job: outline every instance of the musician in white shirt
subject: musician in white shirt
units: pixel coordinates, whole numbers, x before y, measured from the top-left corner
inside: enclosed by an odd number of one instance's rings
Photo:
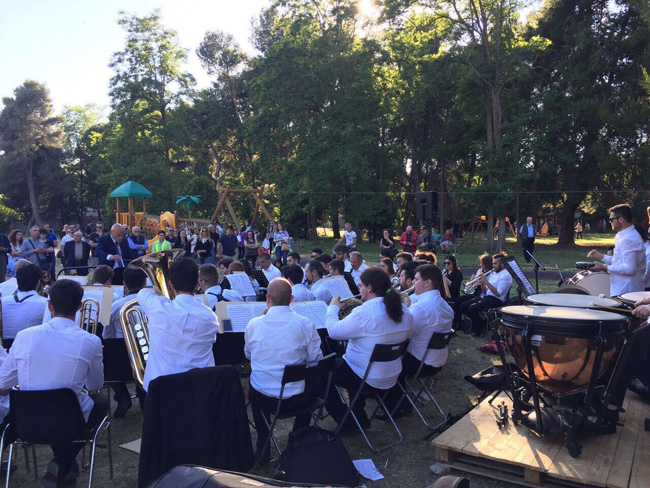
[[[288,265],[282,268],[282,276],[292,283],[292,288],[293,302],[313,301],[315,298],[314,294],[309,291],[302,283],[303,271],[300,266],[294,265]]]
[[[216,303],[220,301],[238,302],[245,301],[240,293],[229,288],[224,288],[231,286],[226,277],[220,286],[219,281],[218,270],[216,266],[212,264],[204,264],[199,269],[199,285],[203,291],[210,307],[214,312]]]
[[[337,360],[327,401],[327,410],[337,422],[341,421],[346,411],[346,407],[340,399],[334,386],[346,387],[351,398],[355,395],[367,368],[375,344],[394,344],[401,343],[409,337],[413,318],[407,307],[403,305],[400,296],[391,286],[390,277],[379,268],[372,267],[362,272],[359,289],[363,303],[342,320],[338,320],[338,313],[343,304],[338,298],[334,298],[327,310],[326,323],[329,336],[335,340],[349,340],[344,357]],[[401,358],[394,361],[374,364],[367,378],[367,382],[370,386],[384,390],[392,388],[396,383],[402,368]],[[355,404],[354,413],[363,429],[370,425],[365,411],[365,400],[361,396]],[[354,429],[354,421],[349,417],[341,432],[348,432]]]
[[[277,267],[272,264],[270,256],[267,254],[261,254],[258,258],[261,269],[264,275],[269,283],[275,278],[281,277],[281,271]]]
[[[313,322],[293,311],[289,306],[292,301],[292,290],[290,281],[282,278],[275,278],[269,285],[267,295],[268,310],[265,315],[252,319],[248,324],[245,331],[245,354],[251,361],[251,371],[249,396],[258,436],[257,441],[258,456],[264,460],[268,459],[268,452],[261,452],[267,439],[268,430],[261,417],[271,412],[275,413],[280,392],[284,366],[316,361],[322,358],[320,337]],[[298,409],[308,404],[312,398],[311,389],[306,387],[303,381],[286,384],[283,395],[283,405],[289,410]],[[308,413],[294,418],[294,429],[309,425],[310,415]]]
[[[297,265],[300,269],[302,273],[302,277],[301,282],[304,285],[308,285],[305,273],[303,269],[300,265],[300,255],[296,252],[292,252],[287,255],[287,265],[289,266],[293,265]],[[295,302],[295,297],[294,300]]]
[[[195,300],[193,295],[198,286],[198,264],[191,258],[182,258],[173,262],[170,271],[170,288],[177,294],[173,300],[157,295],[153,290],[143,289],[136,296],[142,310],[148,318],[149,330],[150,351],[144,378],[144,389],[147,390],[150,382],[159,376],[181,373],[194,369],[214,366],[213,345],[216,340],[218,325],[217,317],[212,310]]]
[[[610,296],[616,296],[626,293],[645,290],[643,279],[645,270],[645,251],[642,238],[632,225],[632,208],[626,204],[620,204],[609,209],[609,221],[616,234],[614,252],[613,256],[606,255],[596,250],[591,250],[586,257],[602,260],[604,263],[596,263],[589,269],[594,272],[605,271],[610,272]]]
[[[314,259],[308,263],[308,268],[306,272],[308,280],[311,284],[310,292],[314,295],[316,300],[320,300],[325,301],[329,306],[332,297],[327,288],[323,283],[322,279],[324,274],[323,264],[319,261]]]
[[[354,251],[350,253],[351,276],[354,280],[355,284],[358,286],[361,273],[368,268],[367,264],[363,261],[363,257],[361,253],[357,251]]]
[[[2,298],[2,336],[4,348],[10,346],[7,341],[13,341],[18,332],[30,327],[42,324],[47,307],[47,298],[40,296],[36,290],[40,282],[42,274],[40,267],[29,262],[20,266],[16,272],[17,292]]]
[[[486,276],[480,277],[478,283],[484,296],[479,301],[470,301],[463,303],[460,307],[460,312],[468,316],[471,321],[471,326],[474,336],[480,336],[485,326],[485,321],[480,317],[480,312],[505,305],[508,293],[512,285],[512,278],[504,265],[505,253],[494,254],[492,266],[493,272]]]
[[[123,331],[121,326],[120,311],[125,304],[135,299],[138,292],[145,287],[147,276],[141,269],[133,266],[127,266],[123,271],[124,296],[112,303],[110,323],[103,326],[102,336],[104,340],[117,339],[124,339]],[[124,417],[132,405],[131,396],[125,383],[115,382],[111,382],[111,386],[114,391],[114,399],[117,403],[117,407],[113,413],[113,417],[119,418]],[[140,402],[142,408],[144,404],[145,392],[138,386],[136,386],[136,394]],[[109,351],[106,348],[105,355]],[[116,363],[114,359],[111,363]]]
[[[334,248],[334,252],[336,256],[336,259],[343,261],[344,265],[344,272],[351,272],[352,268],[349,258],[349,249],[346,245],[342,244],[337,244]]]
[[[104,379],[101,340],[76,325],[75,316],[82,304],[83,288],[73,280],[59,280],[50,287],[48,307],[53,318],[47,323],[20,331],[17,335],[7,358],[0,367],[0,394],[7,395],[14,386],[20,385],[20,390],[43,390],[70,388],[76,393],[85,419],[90,428],[97,426],[108,412],[108,398],[106,394],[87,394],[82,390],[97,391],[102,387]],[[43,486],[61,486],[67,475],[75,476],[79,471],[75,458],[84,443],[51,445],[55,458],[48,464],[47,473],[42,481]]]

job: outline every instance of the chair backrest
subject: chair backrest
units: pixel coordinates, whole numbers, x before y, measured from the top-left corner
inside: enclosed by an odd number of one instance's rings
[[[306,380],[318,376],[322,376],[323,377],[332,371],[336,357],[336,353],[332,353],[317,361],[307,363],[303,363],[295,365],[287,365],[285,367],[282,379],[282,385],[289,383]]]
[[[389,362],[400,358],[404,353],[410,340],[407,339],[401,343],[395,344],[375,344],[370,360],[370,363],[377,362]]]
[[[126,382],[134,380],[128,353],[124,339],[120,338],[104,339],[103,344],[104,381],[114,381],[118,382],[122,381]]]
[[[88,429],[77,397],[74,391],[67,388],[62,389],[26,391],[22,390],[11,390],[10,395],[10,424],[19,439],[29,443],[40,444],[50,444],[65,443],[88,438]]]
[[[428,344],[427,349],[443,349],[447,346],[450,341],[452,336],[451,332],[444,333],[438,332],[434,332]]]

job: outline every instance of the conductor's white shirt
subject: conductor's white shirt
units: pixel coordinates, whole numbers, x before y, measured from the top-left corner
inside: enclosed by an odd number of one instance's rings
[[[296,313],[288,306],[271,306],[265,315],[252,319],[248,324],[245,331],[245,354],[251,361],[251,370],[250,383],[259,392],[269,397],[278,398],[280,393],[281,383],[285,365],[292,365],[319,360],[322,356],[320,347],[321,341],[315,326],[312,321]],[[284,399],[304,392],[304,381],[286,384],[284,392]]]
[[[153,290],[143,289],[136,296],[142,310],[148,318],[148,328],[150,344],[150,351],[145,371],[143,388],[147,390],[150,381],[160,376],[185,372],[195,368],[211,367],[215,365],[212,349],[218,329],[217,317],[211,309],[196,301],[192,295],[180,294],[173,300],[157,295]]]
[[[316,299],[313,293],[308,290],[303,284],[292,285],[292,290],[293,302],[313,301]]]
[[[74,321],[56,316],[47,323],[25,329],[17,334],[8,356],[0,368],[0,389],[9,389],[17,385],[23,390],[47,390],[65,388],[72,389],[76,394],[86,421],[94,404],[93,400],[81,390],[85,388],[91,391],[100,389],[104,381],[101,340],[97,337],[78,327]]]
[[[409,309],[413,316],[413,323],[410,342],[407,351],[418,360],[422,360],[426,352],[430,340],[434,332],[446,333],[451,331],[454,312],[450,306],[441,296],[438,290],[431,290],[415,296],[418,300],[414,300]],[[448,356],[448,347],[442,349],[431,349],[424,363],[434,367],[441,367],[446,363]]]
[[[42,324],[47,307],[48,299],[39,295],[35,290],[30,291],[19,291],[14,295],[10,295],[2,298],[2,334],[4,339],[11,339],[15,338],[17,333],[26,328]]]
[[[507,269],[503,269],[499,272],[495,272],[491,273],[488,277],[488,282],[494,286],[497,291],[496,295],[488,287],[485,293],[485,296],[493,296],[505,303],[507,296],[508,292],[512,285],[512,277]]]
[[[325,301],[328,306],[331,301],[332,297],[327,288],[323,282],[321,278],[320,280],[312,284],[310,290],[314,295],[316,300],[320,300]]]
[[[260,268],[269,283],[275,278],[277,277],[281,277],[282,276],[281,272],[275,265],[271,264],[268,269],[268,270],[263,269],[265,268]]]
[[[631,226],[615,234],[615,244],[613,256],[605,255],[602,260],[607,266],[607,268],[610,273],[610,296],[616,296],[626,293],[644,290],[643,278],[645,271],[645,252],[642,238],[633,226]]]
[[[339,307],[333,305],[327,306],[326,323],[329,336],[335,340],[348,340],[347,348],[343,358],[354,372],[362,379],[369,363],[375,344],[399,344],[409,337],[412,325],[413,318],[408,308],[402,305],[404,313],[401,322],[397,323],[390,319],[383,303],[383,297],[377,297],[369,300],[357,307],[346,317],[342,320],[338,320]],[[401,358],[390,362],[374,363],[367,378],[367,383],[376,388],[387,389],[395,385],[402,368]]]

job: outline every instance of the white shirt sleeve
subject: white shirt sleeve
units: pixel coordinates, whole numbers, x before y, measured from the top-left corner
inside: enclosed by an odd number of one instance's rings
[[[103,385],[104,381],[103,358],[101,342],[98,337],[94,336],[93,339],[93,345],[94,349],[86,381],[86,388],[91,391],[99,390]]]
[[[364,324],[365,322],[361,319],[360,307],[355,308],[349,315],[342,320],[338,320],[339,306],[331,305],[327,307],[326,320],[326,325],[330,338],[337,340],[344,340],[361,337],[363,336]]]
[[[624,246],[624,249],[618,250],[616,255],[617,259],[617,264],[608,264],[608,271],[611,273],[616,273],[621,275],[630,276],[635,274],[637,266],[637,256],[638,250],[631,250],[628,246]]]

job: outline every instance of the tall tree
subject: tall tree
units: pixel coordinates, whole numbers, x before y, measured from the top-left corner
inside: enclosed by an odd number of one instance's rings
[[[41,210],[51,208],[51,203],[59,201],[65,187],[61,180],[63,174],[60,164],[62,141],[62,134],[60,130],[61,118],[52,115],[52,106],[48,90],[45,85],[29,80],[14,90],[14,97],[3,97],[4,108],[0,114],[0,149],[5,153],[2,159],[2,174],[12,176],[3,178],[1,183],[4,194],[13,199],[9,202],[12,207],[18,202],[18,208],[23,208],[24,194],[28,195],[32,218],[37,224],[42,225]],[[47,203],[46,196],[52,201]]]

